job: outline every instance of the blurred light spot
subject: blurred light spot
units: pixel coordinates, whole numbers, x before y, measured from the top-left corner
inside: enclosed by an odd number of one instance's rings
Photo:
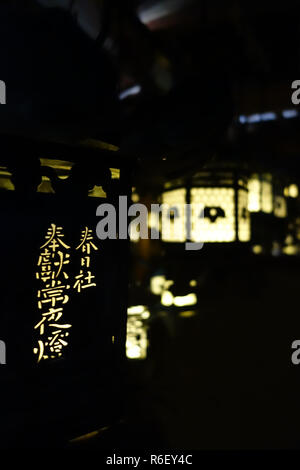
[[[263,252],[263,247],[260,245],[254,245],[252,248],[252,252],[257,255],[262,254]]]
[[[123,100],[131,96],[134,96],[140,93],[142,88],[141,87],[140,85],[136,85],[134,86],[129,88],[123,91],[119,94],[119,99],[122,100]]]
[[[162,305],[167,306],[171,306],[173,303],[173,296],[171,292],[170,291],[166,291],[162,293],[161,301]]]
[[[133,193],[131,198],[134,203],[140,202],[139,201],[140,199],[138,194],[137,193]]]
[[[196,311],[183,311],[179,313],[179,316],[185,318],[190,318],[196,316]]]
[[[150,318],[150,312],[148,310],[144,311],[141,315],[142,319],[145,320]]]
[[[297,185],[295,184],[291,184],[289,187],[289,196],[292,198],[297,198],[299,194],[299,190]]]
[[[175,306],[179,307],[195,305],[197,304],[197,295],[193,293],[185,296],[179,297],[180,296],[175,297],[173,302]]]
[[[276,120],[277,118],[277,117],[276,113],[272,112],[269,112],[261,114],[261,120],[264,121],[269,121]]]
[[[238,121],[242,124],[252,124],[262,122],[274,121],[278,118],[277,114],[273,112],[267,112],[263,113],[258,113],[251,115],[248,116],[242,115],[239,116]]]
[[[165,286],[165,282],[166,282],[165,276],[159,275],[161,276],[153,276],[150,281],[150,288],[151,292],[155,295],[161,295],[163,292]]]
[[[148,2],[144,5],[138,8],[138,15],[140,20],[145,24],[149,23],[168,16],[177,12],[182,8],[187,6],[188,4],[193,3],[193,0],[165,0],[162,3],[160,0],[155,2]]]
[[[300,113],[296,110],[295,109],[291,110],[286,110],[282,112],[282,116],[286,119],[289,119],[297,117],[299,114]]]
[[[166,290],[173,285],[174,285],[174,281],[170,280],[167,280],[165,283],[165,288]]]
[[[134,307],[129,307],[127,310],[128,315],[132,315],[141,314],[146,310],[146,307],[144,306],[132,306]]]
[[[291,245],[293,246],[288,246],[283,248],[284,255],[285,254],[289,256],[296,255],[299,253],[299,249],[297,245]]]

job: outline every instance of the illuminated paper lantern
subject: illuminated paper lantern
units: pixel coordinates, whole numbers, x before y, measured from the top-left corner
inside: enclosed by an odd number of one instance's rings
[[[250,215],[248,209],[248,192],[246,179],[235,173],[236,172],[216,171],[202,172],[193,177],[186,187],[176,188],[170,188],[162,194],[162,203],[166,205],[163,211],[161,224],[162,238],[164,242],[183,242],[187,241],[186,222],[187,218],[185,204],[190,203],[191,207],[191,227],[190,240],[194,242],[217,243],[248,242],[251,236],[250,221]],[[170,213],[175,212],[170,224]]]

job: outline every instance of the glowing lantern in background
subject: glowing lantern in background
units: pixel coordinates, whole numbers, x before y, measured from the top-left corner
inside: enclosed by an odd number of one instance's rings
[[[186,242],[186,221],[185,204],[190,203],[192,211],[191,224],[191,241],[195,242],[216,243],[249,242],[251,233],[250,228],[250,215],[248,209],[248,196],[247,179],[236,172],[231,170],[210,170],[196,174],[190,181],[186,181],[184,187],[172,188],[179,182],[168,184],[168,190],[162,194],[162,203],[168,207],[163,210],[161,223],[162,239],[166,242]],[[170,230],[168,218],[173,209],[174,215]]]
[[[148,329],[145,321],[149,319],[150,315],[149,311],[147,310],[145,306],[134,306],[128,308],[127,313],[128,314],[127,321],[127,328],[126,351],[126,355],[128,359],[137,359],[141,360],[147,358],[148,342]]]

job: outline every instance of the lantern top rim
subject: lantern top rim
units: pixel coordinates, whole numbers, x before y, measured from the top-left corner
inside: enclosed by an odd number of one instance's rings
[[[12,158],[22,161],[27,160],[29,161],[38,158],[46,158],[52,160],[70,161],[76,163],[98,163],[102,166],[117,166],[121,168],[134,166],[135,160],[132,156],[126,155],[116,146],[107,142],[94,139],[79,140],[73,139],[63,139],[26,136],[21,134],[9,133],[0,133],[0,142],[1,148],[0,165],[8,165]]]

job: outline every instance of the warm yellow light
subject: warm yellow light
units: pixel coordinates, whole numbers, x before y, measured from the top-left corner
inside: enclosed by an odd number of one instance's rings
[[[127,342],[126,351],[127,349],[127,357],[131,359],[139,359],[142,357],[141,353],[141,349],[138,345],[134,344],[132,344],[129,342]]]
[[[56,170],[61,175],[59,176],[64,175],[68,176],[70,172],[70,171],[74,165],[74,163],[67,161],[58,160],[45,158],[40,158],[40,162],[42,166],[45,166],[50,167]]]
[[[261,255],[263,251],[263,247],[260,245],[254,245],[252,248],[253,253],[259,255],[260,253]]]
[[[0,167],[0,187],[1,189],[10,190],[14,191],[14,185],[11,180],[12,174],[4,167]]]
[[[299,247],[296,245],[291,245],[283,248],[283,253],[290,256],[294,255],[298,255],[299,253]]]
[[[195,280],[191,280],[189,284],[192,288],[193,287],[197,286],[197,281]]]
[[[263,212],[267,213],[271,213],[273,210],[273,192],[272,183],[268,181],[263,181],[262,184],[262,204],[261,208]]]
[[[120,169],[114,168],[110,168],[111,176],[112,179],[120,179]]]
[[[131,198],[134,203],[138,203],[140,199],[138,194],[137,193],[133,193],[131,197]]]
[[[161,275],[157,276],[153,276],[150,281],[150,288],[151,292],[155,295],[161,295],[164,289],[166,281],[165,276]]]
[[[140,224],[138,221],[132,220],[130,224],[130,232],[129,234],[130,240],[132,243],[136,243],[140,241]]]
[[[141,305],[137,306],[133,306],[128,308],[127,311],[128,315],[135,315],[142,314],[146,309],[146,307]]]
[[[261,186],[259,178],[255,176],[249,180],[248,185],[248,210],[251,212],[259,212],[261,208],[260,198]]]
[[[99,186],[95,185],[93,189],[90,191],[89,191],[88,195],[89,197],[100,198],[106,198],[107,196],[107,195],[103,189],[102,186]]]
[[[173,284],[174,286],[174,281],[170,280],[167,280],[165,283],[165,290],[168,290]]]
[[[249,179],[248,184],[248,210],[251,212],[257,212],[261,211],[267,213],[271,213],[273,210],[273,195],[272,178],[270,174],[264,174],[261,178],[256,174]]]
[[[250,215],[248,209],[248,191],[244,189],[238,189],[238,207],[236,207],[235,190],[233,187],[196,187],[191,189],[190,193],[191,215],[191,242],[216,243],[233,242],[237,240],[237,235],[240,242],[248,242],[251,238]],[[182,188],[176,190],[166,191],[162,196],[162,202],[168,209],[163,210],[162,225],[162,237],[164,241],[173,242],[182,242],[186,241],[186,222],[187,218],[186,211],[186,189]],[[174,214],[174,219],[171,223],[167,220],[171,207],[175,207]],[[238,234],[236,224],[236,211],[238,212],[237,216],[238,222]],[[264,188],[265,194],[268,188]]]
[[[197,303],[197,295],[193,293],[192,293],[185,296],[176,296],[173,301],[173,304],[178,307],[190,306],[198,304]]]
[[[151,210],[148,214],[148,226],[150,229],[154,229],[158,234],[160,231],[160,220],[158,214],[154,213]]]
[[[236,240],[235,221],[235,211],[234,188],[221,188],[209,187],[207,188],[191,188],[192,217],[192,241],[199,242],[232,242]],[[200,217],[200,215],[206,208],[205,217]]]
[[[250,213],[248,209],[248,192],[242,189],[238,189],[238,238],[240,242],[249,242],[251,238],[251,222]]]
[[[179,314],[180,317],[185,318],[191,318],[195,316],[196,316],[196,312],[195,310],[192,310],[188,311],[181,311]]]
[[[147,310],[145,310],[141,315],[142,319],[145,320],[150,318],[150,312]]]
[[[297,198],[299,194],[299,189],[297,185],[295,184],[291,184],[289,187],[289,196],[292,198]]]
[[[40,318],[34,326],[34,330],[39,331],[39,336],[33,349],[33,353],[37,356],[38,363],[43,360],[54,359],[62,356],[63,349],[68,345],[66,339],[69,335],[68,330],[72,328],[72,324],[63,322],[64,305],[70,301],[70,290],[73,289],[80,293],[82,289],[96,286],[95,277],[90,270],[91,251],[98,251],[97,247],[94,243],[93,232],[86,227],[82,230],[80,239],[75,249],[81,251],[79,274],[71,281],[68,269],[70,262],[70,255],[69,251],[71,247],[65,243],[64,238],[63,227],[58,226],[51,224],[47,231],[43,245],[41,246],[37,264],[37,270],[35,276],[39,283],[37,295],[37,305],[40,312]]]
[[[275,196],[274,201],[274,215],[279,218],[283,218],[287,217],[287,205],[286,200],[284,196]]]
[[[127,327],[126,350],[126,356],[130,359],[145,359],[147,356],[148,341],[147,332],[147,328],[142,319],[141,315],[133,315],[128,317],[127,322]]]
[[[163,193],[162,198],[162,203],[164,204],[164,208],[162,212],[162,240],[169,242],[185,242],[186,240],[185,212],[186,194],[186,189],[182,188]],[[174,218],[170,220],[170,212],[174,206],[178,212],[176,214],[174,210]]]
[[[172,305],[173,303],[173,295],[170,291],[166,291],[162,293],[161,301],[162,305],[167,306],[167,307]]]

